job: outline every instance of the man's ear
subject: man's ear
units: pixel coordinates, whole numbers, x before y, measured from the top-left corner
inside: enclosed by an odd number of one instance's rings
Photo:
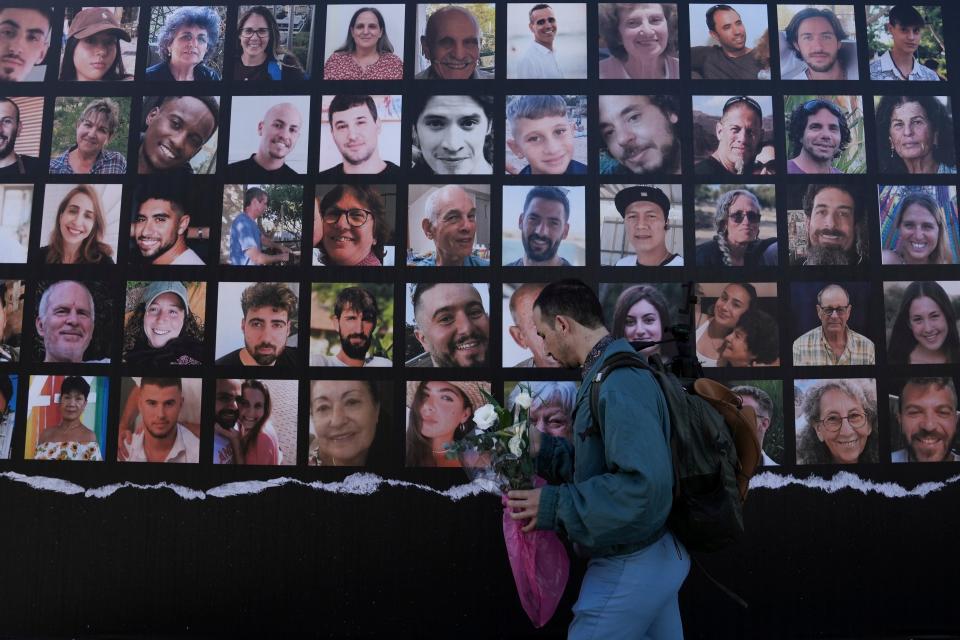
[[[263,121],[259,121],[257,129],[258,133],[258,136],[262,136],[263,126],[264,125]]]
[[[524,159],[524,155],[521,146],[513,139],[509,137],[506,142],[512,153],[520,159]]]
[[[189,226],[190,216],[185,213],[180,219],[178,225],[178,235],[185,235],[186,232]]]
[[[420,41],[421,49],[423,57],[432,62],[432,56],[430,51],[430,47],[427,39],[425,35],[420,37]]]
[[[723,128],[722,123],[719,119],[715,126],[715,134],[719,141],[720,134]]]
[[[44,337],[44,329],[43,324],[42,317],[38,315],[35,320],[35,325],[37,330],[37,334],[41,337]]]
[[[424,349],[428,351],[427,346],[423,332],[418,329],[414,329],[414,335],[420,344]]]
[[[529,349],[523,337],[523,335],[519,327],[515,325],[511,325],[508,329],[510,335],[517,345],[524,349]]]
[[[430,221],[430,217],[428,216],[421,221],[421,226],[424,233],[426,237],[430,240],[434,240],[433,226]]]
[[[569,231],[570,227],[569,223],[565,223],[564,227],[564,231],[561,237],[561,241],[567,238]]]
[[[156,118],[160,111],[160,106],[154,106],[148,113],[145,120],[146,125],[149,126],[155,118]]]
[[[672,112],[669,113],[668,119],[671,124],[675,125],[677,124],[679,119],[677,114]]]

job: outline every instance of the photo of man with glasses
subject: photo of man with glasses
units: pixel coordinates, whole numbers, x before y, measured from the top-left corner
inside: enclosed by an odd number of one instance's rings
[[[795,339],[793,346],[793,366],[874,365],[876,360],[874,343],[848,326],[853,306],[847,289],[839,284],[831,283],[823,287],[817,294],[816,312],[821,324]]]

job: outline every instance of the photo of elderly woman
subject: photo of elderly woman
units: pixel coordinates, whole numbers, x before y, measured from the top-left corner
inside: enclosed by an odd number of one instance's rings
[[[130,97],[106,98],[70,98],[58,97],[55,102],[50,167],[50,174],[125,174],[127,169],[125,154],[127,150],[131,101]]]
[[[224,424],[223,415],[232,416],[233,412],[224,410],[218,411],[215,426],[216,435],[227,440],[233,456],[228,460],[215,459],[215,463],[249,465],[296,465],[297,433],[298,382],[294,380],[271,380],[247,379],[235,385],[235,421],[233,425]],[[221,384],[218,380],[218,396]]]
[[[835,464],[844,465],[879,462],[876,381],[871,378],[843,379],[794,380],[794,391],[797,464]]]
[[[0,374],[0,460],[6,460],[10,458],[16,413],[16,406],[17,390],[19,377],[15,375]]]
[[[204,330],[206,282],[157,281],[128,281],[123,339],[123,358],[128,364],[150,366],[185,365],[203,364],[204,359]]]
[[[537,381],[515,382],[506,381],[504,385],[505,408],[510,411],[515,411],[517,399],[524,388],[528,389],[532,399],[528,412],[529,424],[539,432],[573,441],[573,415],[578,387],[577,383],[570,381]]]
[[[960,238],[955,185],[906,186],[879,185],[880,232],[882,251],[882,263],[891,265],[956,264],[960,261]]]
[[[28,410],[24,451],[24,459],[31,460],[102,461],[106,443],[107,423],[107,407],[109,384],[107,377],[79,376],[36,375],[30,377],[28,397]]]
[[[122,185],[50,184],[45,187],[44,211],[41,229],[41,238],[47,240],[38,253],[40,262],[48,264],[113,264],[118,240]]]
[[[679,79],[677,5],[672,3],[600,3],[598,7],[601,44],[601,57],[598,76],[602,79]]]
[[[396,210],[396,185],[355,185],[342,184],[338,185],[318,185],[316,190],[313,236],[313,266],[393,266],[395,262],[395,250],[394,242]]]
[[[313,63],[309,53],[313,40],[313,7],[309,5],[276,5],[269,7],[256,5],[240,7],[235,36],[233,79],[251,82],[272,81],[301,81],[310,77],[309,66]]]
[[[342,466],[375,469],[394,466],[393,459],[399,460],[399,456],[391,455],[388,432],[392,424],[390,413],[393,386],[382,381],[358,380],[312,380],[310,384],[310,426],[308,452],[308,466]]]
[[[884,307],[887,331],[887,362],[894,365],[911,364],[955,364],[960,362],[960,337],[956,309],[960,304],[960,281],[916,281],[912,282],[884,282]]]
[[[67,24],[65,30],[66,38],[62,53],[59,79],[63,81],[127,81],[135,79],[132,72],[136,67],[137,37],[140,6],[123,7],[89,7],[82,9],[67,7],[65,16]]]
[[[493,173],[493,149],[494,101],[492,96],[464,95],[430,95],[415,102],[413,111],[415,115],[412,136],[412,171],[417,178],[438,175],[488,175]]]
[[[407,423],[406,428],[406,467],[462,467],[461,462],[457,457],[447,458],[445,444],[460,439],[474,428],[472,417],[474,412],[487,402],[480,390],[490,393],[491,387],[490,382],[474,381],[407,381],[406,388]]]
[[[330,4],[327,9],[324,79],[329,80],[399,80],[403,78],[404,38],[404,6],[396,4],[369,6],[352,4],[346,5]]]
[[[226,9],[221,6],[161,6],[153,8],[150,17],[149,39],[150,55],[145,77],[152,81],[220,81],[223,63],[223,48],[221,40]]]
[[[745,347],[744,355],[753,354],[754,358],[744,358],[740,364],[729,366],[779,365],[778,356],[774,358],[779,349],[779,343],[772,344],[773,337],[779,332],[777,316],[777,283],[699,283],[695,339],[698,358],[704,367],[727,366],[733,352]],[[764,316],[751,315],[744,319],[746,312],[751,310],[764,312]],[[756,349],[750,349],[750,345],[755,345]]]
[[[877,155],[880,172],[888,174],[956,174],[956,153],[953,128],[951,99],[947,96],[875,96],[875,107]]]
[[[507,3],[507,78],[512,79],[584,79],[588,77],[587,32],[587,3],[527,3]]]
[[[752,267],[778,265],[778,253],[775,185],[733,185],[711,184],[695,186],[696,240],[696,265],[704,267]]]

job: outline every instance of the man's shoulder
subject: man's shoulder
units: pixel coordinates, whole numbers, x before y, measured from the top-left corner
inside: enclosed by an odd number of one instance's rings
[[[340,163],[322,171],[317,174],[321,177],[343,177],[345,174],[343,167],[343,162]]]
[[[364,366],[369,367],[391,367],[393,363],[389,359],[379,356],[371,356],[365,360]]]
[[[275,366],[290,367],[294,367],[299,364],[298,359],[299,349],[296,347],[290,347],[286,347],[278,358]]]
[[[215,361],[215,365],[232,366],[242,366],[242,362],[240,356],[241,349],[238,349],[225,355]]]
[[[477,68],[474,75],[475,79],[494,79],[496,75],[492,72],[485,71],[481,69]]]
[[[697,175],[706,175],[719,173],[726,174],[730,174],[723,165],[712,156],[708,156],[696,164],[694,168]]]
[[[170,264],[175,265],[204,265],[205,263],[196,252],[188,247],[185,251],[175,258]]]
[[[822,326],[816,326],[801,335],[796,339],[795,343],[806,342],[819,342],[823,337],[823,330]]]

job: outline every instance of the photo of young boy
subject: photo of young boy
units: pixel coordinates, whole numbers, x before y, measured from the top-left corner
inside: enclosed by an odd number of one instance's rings
[[[508,96],[506,109],[508,129],[506,140],[506,173],[516,175],[583,175],[587,174],[587,103],[584,96],[538,95]],[[528,163],[521,169],[524,162]]]

